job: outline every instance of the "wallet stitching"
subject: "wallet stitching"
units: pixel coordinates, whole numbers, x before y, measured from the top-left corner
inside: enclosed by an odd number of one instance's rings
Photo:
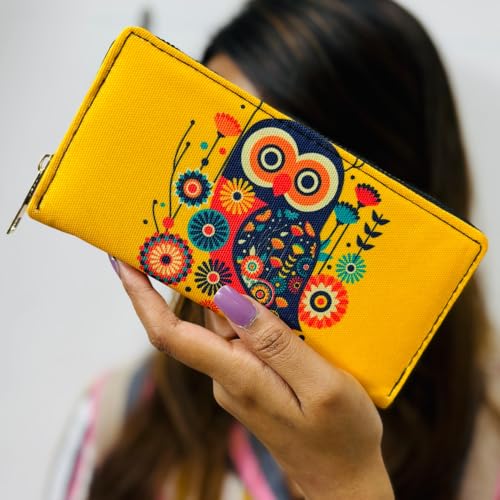
[[[148,43],[160,51],[195,70],[240,98],[255,107],[256,105],[233,89],[228,87],[205,72],[202,71],[188,62],[161,48],[151,41],[132,31],[125,39],[122,45],[116,54],[111,63],[108,71],[99,85],[92,99],[70,138],[66,147],[52,176],[40,198],[37,204],[37,209],[39,209],[41,203],[56,175],[60,165],[70,145],[103,86],[107,79],[118,57],[121,53],[130,37],[134,36]],[[386,397],[390,397],[395,388],[398,386],[404,375],[420,352],[425,342],[434,332],[435,327],[446,310],[448,305],[455,295],[463,282],[478,259],[483,249],[481,242],[473,238],[455,226],[419,204],[415,201],[408,198],[383,182],[365,170],[362,170],[363,173],[381,184],[386,188],[428,213],[457,231],[472,241],[478,244],[479,251],[458,283],[428,332],[392,387]],[[315,144],[324,151],[328,151],[326,147],[318,142],[311,136],[306,134],[297,127],[293,130]],[[272,118],[277,119],[276,117],[261,108],[261,112]],[[350,165],[355,166],[352,162],[342,156],[343,160]]]

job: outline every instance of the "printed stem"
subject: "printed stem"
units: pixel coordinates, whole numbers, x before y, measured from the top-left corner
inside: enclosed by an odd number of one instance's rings
[[[191,120],[190,124],[187,129],[184,133],[178,144],[174,155],[173,162],[173,167],[171,175],[169,181],[169,216],[172,217],[172,187],[174,175],[179,164],[182,158],[189,147],[190,143],[186,141],[186,145],[180,156],[178,158],[179,151],[181,146],[191,129],[195,125],[195,120]]]
[[[363,246],[368,242],[371,237],[372,236],[368,235],[367,236],[363,243]],[[378,224],[378,222],[376,222],[373,227],[373,228],[370,229],[370,232],[373,232],[376,228]],[[363,249],[362,248],[362,247],[359,247],[359,249],[356,255],[358,258]]]
[[[156,220],[155,211],[155,207],[158,202],[155,198],[152,203],[152,213],[154,222],[156,229],[156,230],[159,234],[159,228]]]
[[[318,272],[321,273],[330,258],[340,242],[343,237],[349,226],[347,223],[346,226],[337,240],[335,244],[328,254],[328,258],[324,261]]]
[[[202,159],[200,167],[200,172],[209,162],[209,158],[211,155],[215,147],[219,141],[222,137],[225,137],[221,132],[217,131],[217,137],[214,142],[207,155],[207,156]]]
[[[247,129],[249,125],[253,119],[258,110],[262,107],[263,101],[261,100],[248,119],[239,137],[235,142],[232,149],[228,153],[225,160],[216,175],[213,182],[215,183],[224,170],[225,167],[229,158],[230,158],[232,152],[237,145],[239,141],[239,140],[243,135]]]
[[[346,172],[347,172],[352,169],[361,169],[365,164],[366,163],[358,158],[356,158],[354,165],[352,165],[348,168],[343,171]],[[358,162],[358,161],[360,161],[359,165]]]
[[[327,237],[323,241],[329,240],[333,235],[336,231],[338,227],[339,227],[341,223],[337,220],[334,228]]]

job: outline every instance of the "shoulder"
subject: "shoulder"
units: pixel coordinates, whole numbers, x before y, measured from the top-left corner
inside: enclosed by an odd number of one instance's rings
[[[149,375],[150,356],[137,359],[96,376],[78,396],[59,440],[49,475],[47,487],[49,499],[83,499],[95,468],[104,457],[118,436],[126,416],[135,402],[140,399],[148,385]]]
[[[477,416],[472,444],[464,475],[460,500],[469,500],[474,498],[497,499],[500,485],[500,335],[497,331],[492,340],[491,348],[483,363],[486,380],[485,395],[485,402],[480,409]]]

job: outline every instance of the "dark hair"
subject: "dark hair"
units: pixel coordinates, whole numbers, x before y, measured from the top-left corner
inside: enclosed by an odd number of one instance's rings
[[[256,87],[265,101],[398,177],[440,200],[461,217],[469,218],[470,182],[457,114],[446,72],[435,47],[420,23],[404,9],[389,0],[254,0],[214,36],[202,59],[205,64],[218,53],[228,55]],[[480,350],[486,340],[488,325],[477,281],[472,279],[445,320],[394,404],[381,413],[384,424],[383,452],[397,498],[437,500],[456,498],[470,445],[477,409],[484,399],[484,383],[479,361]],[[123,499],[148,497],[156,483],[152,478],[167,472],[173,464],[187,462],[191,456],[203,464],[205,477],[199,498],[217,498],[223,462],[221,447],[216,447],[217,459],[210,455],[208,443],[224,442],[228,422],[214,400],[201,392],[188,393],[194,379],[210,393],[210,384],[206,377],[159,353],[155,358],[157,390],[150,401],[139,406],[124,427],[122,437],[95,474],[91,498]],[[185,300],[180,313],[184,319],[201,321],[200,308]],[[139,472],[128,478],[119,495],[116,485],[125,481],[127,466]],[[221,421],[218,431],[206,432],[213,418]],[[143,456],[148,458],[149,468],[140,465]],[[185,427],[193,429],[191,436],[184,431]],[[150,473],[152,462],[157,474]],[[183,411],[184,423],[177,417]],[[168,442],[172,451],[165,452]]]

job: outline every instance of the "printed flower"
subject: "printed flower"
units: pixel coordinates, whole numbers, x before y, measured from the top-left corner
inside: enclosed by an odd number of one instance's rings
[[[259,277],[262,273],[264,269],[264,265],[262,261],[258,256],[254,255],[249,255],[243,259],[241,263],[241,272],[245,277],[253,279]]]
[[[231,276],[230,269],[222,262],[217,259],[213,261],[210,259],[198,266],[197,271],[194,273],[196,286],[204,293],[212,296],[223,286],[231,283]]]
[[[342,282],[350,283],[351,284],[360,281],[363,277],[366,271],[366,265],[364,260],[359,254],[349,253],[342,256],[338,261],[336,265],[336,271],[337,275]]]
[[[209,309],[213,311],[214,312],[218,312],[219,310],[219,309],[213,301],[214,300],[206,299],[205,299],[200,302],[200,304],[201,306]]]
[[[348,303],[347,293],[342,283],[332,276],[321,275],[311,277],[302,295],[299,305],[299,320],[314,328],[320,328],[329,327],[340,321],[346,311]]]
[[[217,129],[219,135],[223,137],[234,136],[239,136],[242,132],[240,125],[236,119],[232,116],[228,114],[224,113],[217,113],[214,118]]]
[[[335,215],[339,224],[351,224],[356,223],[359,219],[358,211],[354,206],[346,202],[338,202],[334,208]]]
[[[162,233],[156,233],[146,240],[140,248],[140,255],[137,257],[140,263],[141,269],[154,278],[167,284],[176,284],[184,280],[189,272],[191,272],[192,256],[192,252],[186,241],[181,238],[177,235]]]
[[[314,263],[313,259],[312,259],[308,257],[304,257],[300,259],[299,259],[297,263],[297,272],[300,276],[304,277],[308,277],[311,273],[313,269]]]
[[[356,195],[358,202],[361,207],[372,206],[376,206],[382,201],[378,192],[372,185],[364,184],[358,184],[355,189]]]
[[[219,249],[227,242],[229,235],[229,225],[226,219],[222,214],[215,210],[210,209],[206,209],[198,212],[192,216],[188,224],[188,236],[192,243],[198,248],[205,251],[213,251]]]
[[[241,215],[247,212],[253,204],[255,200],[255,194],[252,186],[249,181],[241,178],[239,179],[234,178],[231,180],[227,180],[221,189],[220,194],[220,198],[223,208],[228,212],[234,215]]]
[[[295,276],[290,279],[288,283],[288,289],[291,293],[295,294],[299,293],[302,287],[304,281],[302,277],[298,276]]]
[[[274,291],[272,287],[268,282],[261,280],[253,285],[250,289],[250,295],[254,297],[257,301],[266,306],[272,303],[274,299]]]
[[[286,280],[277,276],[271,280],[272,282],[272,286],[274,287],[276,295],[277,294],[281,294],[285,293],[286,289]]]
[[[180,200],[188,206],[198,206],[207,201],[208,197],[210,196],[212,183],[210,183],[205,175],[198,171],[193,171],[189,170],[180,175],[178,180],[176,183],[176,193]]]

